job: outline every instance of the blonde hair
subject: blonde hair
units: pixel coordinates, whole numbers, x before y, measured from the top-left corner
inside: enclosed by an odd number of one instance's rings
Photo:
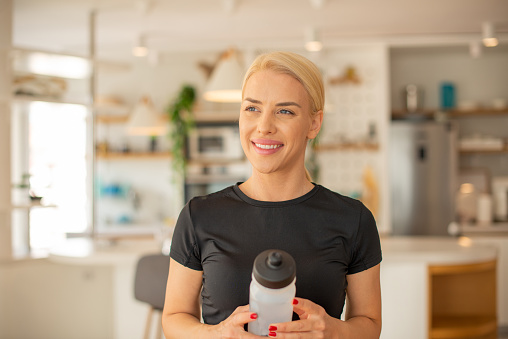
[[[254,73],[264,70],[271,70],[280,73],[290,75],[301,83],[309,95],[311,103],[311,115],[317,112],[324,109],[324,87],[320,71],[315,64],[306,58],[298,54],[289,52],[282,52],[278,51],[259,55],[250,66],[245,75],[242,87],[242,97],[247,82]]]
[[[243,98],[246,83],[254,73],[265,70],[269,70],[288,75],[299,81],[309,95],[311,107],[310,108],[310,114],[313,115],[319,111],[323,111],[325,98],[323,82],[321,72],[315,64],[306,58],[296,53],[278,51],[259,55],[253,62],[247,71],[244,78],[242,86],[242,98]],[[305,170],[307,180],[312,181],[310,174],[306,168]]]

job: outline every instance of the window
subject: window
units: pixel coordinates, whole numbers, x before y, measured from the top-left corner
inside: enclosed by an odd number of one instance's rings
[[[66,59],[76,60],[76,57],[68,57],[49,54],[42,59],[43,53],[17,53],[14,65],[14,94],[11,119],[12,157],[11,165],[12,187],[12,229],[14,254],[18,256],[31,255],[44,255],[56,243],[64,239],[68,233],[92,233],[92,174],[91,143],[89,121],[90,110],[86,103],[88,78],[77,79],[62,77],[62,74],[52,74],[50,63],[58,63],[61,67],[57,69],[61,72]],[[33,55],[40,56],[34,59],[46,67],[43,72],[29,68]],[[61,84],[62,89],[55,92],[54,84]]]

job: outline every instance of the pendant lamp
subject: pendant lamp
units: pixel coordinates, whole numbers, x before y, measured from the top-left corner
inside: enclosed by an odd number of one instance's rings
[[[148,96],[144,96],[133,109],[126,126],[128,134],[133,135],[159,136],[164,135],[167,131],[167,127],[163,119],[163,115],[156,110],[151,100]]]
[[[239,62],[238,53],[232,49],[224,53],[221,57],[213,71],[208,82],[204,95],[203,94],[205,100],[215,102],[229,102],[227,103],[241,102],[241,88],[243,76],[243,70]]]

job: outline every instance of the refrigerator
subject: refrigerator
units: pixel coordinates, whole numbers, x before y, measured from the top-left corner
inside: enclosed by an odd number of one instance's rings
[[[389,161],[392,229],[393,235],[412,235],[435,236],[448,235],[447,227],[455,218],[455,195],[457,188],[458,173],[457,154],[457,126],[450,122],[439,122],[424,120],[395,120],[390,124]]]

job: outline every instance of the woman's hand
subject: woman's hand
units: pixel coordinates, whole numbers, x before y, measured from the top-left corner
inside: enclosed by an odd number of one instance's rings
[[[224,339],[245,338],[262,338],[256,335],[246,332],[244,329],[244,325],[257,319],[257,314],[249,311],[249,305],[237,307],[233,313],[227,318],[216,326],[219,333],[219,337]]]
[[[300,320],[289,322],[274,324],[270,325],[269,337],[284,338],[290,339],[295,338],[301,339],[308,338],[325,338],[329,339],[338,337],[338,328],[341,321],[330,316],[326,312],[324,308],[306,299],[299,298],[295,298],[293,302],[293,311],[299,315]]]

